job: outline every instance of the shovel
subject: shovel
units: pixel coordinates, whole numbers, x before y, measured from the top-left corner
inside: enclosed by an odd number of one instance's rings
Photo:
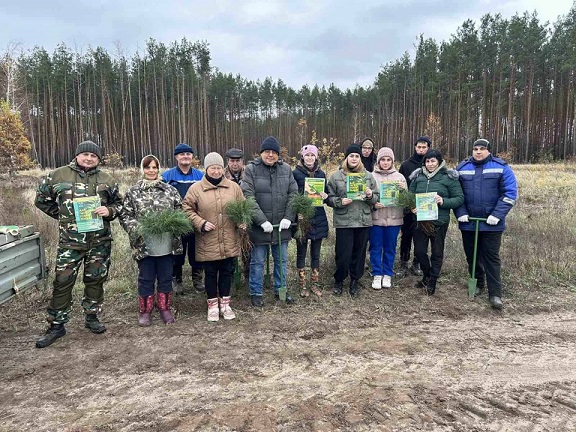
[[[267,249],[266,264],[266,272],[264,276],[264,287],[269,289],[272,285],[272,281],[270,271],[270,254],[271,250],[269,246]]]
[[[476,280],[475,275],[477,256],[477,247],[478,241],[479,223],[482,221],[486,221],[486,218],[469,217],[469,221],[475,221],[475,235],[474,242],[473,257],[472,268],[469,280],[468,281],[468,295],[470,300],[474,300],[477,284],[477,278]]]

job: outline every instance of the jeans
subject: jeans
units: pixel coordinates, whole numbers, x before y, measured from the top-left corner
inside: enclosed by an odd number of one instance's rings
[[[220,260],[203,262],[203,265],[205,273],[205,288],[208,300],[218,297],[226,297],[230,295],[230,291],[234,270],[235,258],[227,258]]]
[[[370,228],[370,261],[372,268],[372,272],[373,276],[382,276],[384,275],[393,276],[395,271],[393,271],[398,235],[400,230],[400,226],[377,226],[375,225]]]
[[[168,293],[172,291],[172,275],[173,255],[165,255],[161,256],[147,257],[137,262],[139,271],[138,272],[138,294],[143,297],[147,297],[154,294],[154,291],[156,280],[158,281],[157,287],[157,291],[161,293]]]
[[[274,291],[276,295],[283,281],[286,286],[286,278],[288,254],[288,241],[286,241],[281,243],[283,280],[280,279],[279,250],[278,245],[254,245],[251,251],[251,256],[249,282],[249,291],[250,295],[263,296],[263,282],[264,268],[269,247],[271,247],[274,264]]]
[[[320,268],[320,252],[322,243],[322,239],[318,239],[316,240],[310,240],[310,246],[311,268]],[[296,263],[298,269],[303,269],[305,266],[306,255],[308,247],[308,240],[304,238],[304,241],[297,240],[297,258]]]
[[[499,253],[502,235],[502,231],[480,231],[478,234],[477,257],[475,276],[479,287],[483,287],[486,282],[489,296],[496,296],[501,297],[501,263]],[[475,231],[461,231],[462,235],[463,245],[467,260],[470,274],[472,270]]]

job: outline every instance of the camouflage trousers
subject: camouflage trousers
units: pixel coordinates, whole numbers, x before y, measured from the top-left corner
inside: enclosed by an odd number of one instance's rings
[[[48,310],[48,322],[56,324],[63,324],[69,321],[72,303],[72,293],[79,271],[80,265],[84,263],[83,281],[85,286],[84,293],[81,304],[86,314],[95,314],[101,311],[104,295],[103,285],[107,277],[110,264],[111,242],[106,242],[85,250],[80,250],[65,248],[61,246],[58,249],[56,262],[55,277],[53,285],[53,295]]]

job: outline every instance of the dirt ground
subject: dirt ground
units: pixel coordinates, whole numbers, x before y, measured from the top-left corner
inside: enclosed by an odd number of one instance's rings
[[[416,278],[406,278],[391,289],[380,292],[364,289],[359,299],[335,298],[327,292],[320,302],[309,298],[289,307],[276,304],[268,292],[262,312],[251,309],[245,289],[237,294],[233,304],[239,318],[230,322],[206,323],[204,298],[196,293],[177,299],[178,323],[167,327],[159,323],[158,314],[151,328],[137,328],[134,302],[109,300],[104,318],[109,332],[96,336],[84,329],[77,308],[67,336],[44,350],[34,348],[34,339],[43,332],[42,315],[45,299],[31,293],[0,307],[0,431],[253,431],[349,431],[576,431],[576,294],[564,288],[551,293],[507,293],[503,312],[491,311],[486,298],[468,302],[464,286],[440,285],[437,295],[429,298],[411,286]]]

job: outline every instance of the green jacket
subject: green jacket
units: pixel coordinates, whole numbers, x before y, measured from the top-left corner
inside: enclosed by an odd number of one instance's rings
[[[443,198],[443,204],[438,206],[438,220],[433,222],[438,225],[450,223],[450,209],[454,209],[460,206],[464,203],[464,195],[460,183],[458,179],[459,175],[457,171],[452,169],[447,169],[443,166],[429,179],[421,167],[416,170],[409,177],[411,181],[409,190],[414,193],[418,193],[435,192]]]
[[[59,221],[59,245],[68,249],[86,250],[98,244],[112,240],[110,222],[116,218],[121,210],[122,202],[117,183],[110,174],[102,171],[97,167],[86,172],[77,166],[74,159],[69,165],[58,168],[47,175],[37,189],[35,203],[38,208],[49,216]],[[107,207],[110,213],[108,217],[103,218],[103,228],[95,232],[78,233],[73,204],[74,199],[88,196],[99,196],[102,205]]]
[[[346,206],[342,205],[342,198],[346,198],[347,194],[346,187],[346,172],[341,168],[332,175],[328,181],[327,187],[328,191],[327,205],[334,208],[333,213],[333,224],[334,228],[357,228],[370,227],[373,225],[372,216],[372,206],[379,201],[379,192],[377,183],[370,172],[365,171],[366,182],[366,186],[372,190],[372,198],[355,201]]]

